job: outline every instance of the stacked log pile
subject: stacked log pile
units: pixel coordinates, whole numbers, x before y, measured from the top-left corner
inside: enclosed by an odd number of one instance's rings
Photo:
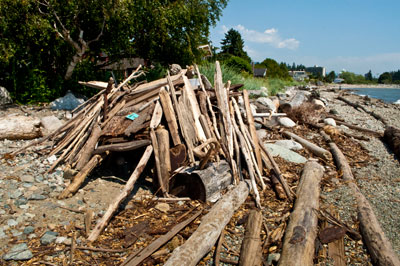
[[[29,147],[45,141],[52,141],[53,145],[50,154],[58,156],[49,171],[63,164],[65,174],[72,175],[74,180],[58,195],[61,200],[74,195],[94,169],[115,153],[140,151],[140,161],[130,163],[135,166],[123,189],[116,195],[106,211],[91,230],[91,213],[87,214],[85,233],[89,250],[111,252],[124,254],[119,261],[124,265],[140,265],[150,258],[168,265],[197,265],[215,247],[215,264],[266,265],[266,255],[273,253],[279,247],[281,253],[278,265],[313,265],[317,260],[319,244],[334,243],[337,250],[344,250],[343,235],[347,233],[354,239],[361,239],[357,232],[320,208],[320,192],[325,173],[323,165],[333,166],[333,158],[337,166],[337,175],[342,175],[357,196],[358,209],[364,240],[368,247],[373,261],[379,265],[396,265],[398,260],[379,226],[370,206],[354,183],[350,168],[339,149],[332,140],[343,134],[318,123],[329,115],[309,101],[307,94],[301,91],[285,101],[281,101],[281,110],[286,113],[256,113],[252,111],[248,92],[223,81],[220,65],[217,61],[213,85],[194,67],[200,86],[192,87],[184,69],[178,74],[148,83],[129,83],[143,74],[139,66],[120,86],[113,82],[86,82],[85,85],[97,88],[101,91],[73,111],[73,118],[56,131],[11,154],[16,155]],[[210,200],[218,193],[223,194],[214,205],[188,203],[184,213],[167,226],[161,222],[163,229],[141,249],[97,249],[90,246],[96,241],[115,238],[109,234],[100,238],[122,203],[131,195],[135,184],[147,167],[153,169],[153,181],[159,193],[150,200],[177,202],[187,201],[189,196],[202,201]],[[291,138],[302,144],[306,150],[302,152],[308,159],[305,165],[284,163],[279,159],[275,159],[257,134],[255,121],[269,129],[275,138]],[[287,115],[294,117],[309,130],[313,129],[322,136],[319,140],[301,137],[302,129],[272,130],[267,121]],[[230,250],[223,237],[233,221],[247,220],[241,248],[238,252]],[[125,246],[130,246],[143,234],[149,230],[150,217],[146,217],[150,212],[145,211],[134,215],[141,220],[128,230],[124,228]],[[278,226],[270,232],[266,223],[269,209],[274,209],[266,203],[266,195],[271,195],[270,187],[274,189],[275,207],[283,212],[282,216],[272,219]],[[163,247],[185,229],[186,241],[168,251]],[[398,132],[385,132],[385,137],[395,140],[393,145],[397,150]],[[336,265],[342,265],[345,260],[344,251],[334,258]],[[221,256],[222,250],[239,258],[233,261]],[[374,137],[382,133],[365,130]],[[75,253],[74,239],[70,253]],[[237,215],[244,210],[250,215]],[[336,116],[337,123],[344,123]],[[176,187],[177,182],[185,188]],[[238,233],[230,229],[233,236]],[[317,227],[324,222],[321,230]]]

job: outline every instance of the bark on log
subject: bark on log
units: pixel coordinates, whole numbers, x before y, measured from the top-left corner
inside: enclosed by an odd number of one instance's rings
[[[331,156],[330,152],[302,138],[291,132],[285,131],[283,131],[283,134],[291,138],[292,138],[301,144],[315,155],[323,159],[328,160],[332,157]]]
[[[205,254],[207,254],[215,244],[222,231],[229,221],[235,212],[243,203],[246,199],[249,193],[249,188],[246,182],[241,181],[236,187],[225,194],[211,209],[208,214],[204,216],[198,228],[183,245],[175,249],[171,256],[164,265],[167,266],[174,266],[178,265],[182,266],[191,265],[197,265],[197,264]]]
[[[75,168],[75,169],[79,171],[87,164],[91,157],[102,131],[101,130],[100,126],[96,125],[95,125],[91,135],[86,143],[83,147],[80,153],[81,153],[80,157]]]
[[[159,126],[156,131],[157,140],[158,144],[159,152],[159,157],[161,176],[161,181],[160,185],[163,191],[169,192],[169,180],[171,169],[170,153],[169,134],[167,130],[163,127]]]
[[[291,215],[289,224],[286,230],[281,257],[278,265],[286,266],[291,265],[297,265],[302,266],[313,265],[314,249],[314,244],[317,233],[317,227],[318,219],[315,210],[319,208],[320,182],[324,172],[323,167],[314,161],[308,161],[303,170],[297,191],[297,197],[293,211]]]
[[[98,148],[93,151],[93,154],[99,154],[103,153],[107,151],[119,152],[123,152],[135,150],[142,147],[146,146],[150,144],[150,140],[144,139],[146,140],[136,140],[128,142],[117,143],[113,144],[98,146]]]
[[[106,212],[103,216],[98,222],[93,230],[89,235],[88,240],[92,242],[96,240],[104,228],[105,228],[115,212],[118,208],[122,201],[130,194],[134,187],[135,183],[144,169],[153,151],[153,148],[150,144],[146,149],[143,155],[134,171],[130,177],[123,190],[114,200],[109,206]]]
[[[363,241],[366,245],[371,256],[372,261],[374,265],[387,265],[391,266],[400,265],[400,261],[393,249],[391,244],[385,235],[377,219],[371,206],[356,184],[350,167],[345,156],[337,146],[336,144],[332,142],[329,136],[325,132],[321,131],[321,133],[328,142],[336,164],[339,171],[341,171],[344,179],[352,190],[356,199],[357,203],[358,218],[360,222],[360,229],[363,239]]]
[[[400,160],[400,129],[393,127],[389,127],[385,129],[384,134],[384,141],[390,146],[393,151],[398,157]]]
[[[11,115],[1,118],[0,119],[0,140],[6,139],[13,140],[25,140],[37,138],[43,136],[42,132],[40,128],[40,119],[30,117],[22,116],[9,116]]]
[[[368,133],[373,135],[377,137],[381,137],[384,135],[380,132],[368,129],[358,126],[345,122],[340,121],[336,120],[336,124],[341,125],[347,126],[349,128],[354,129],[359,131]]]
[[[260,210],[252,210],[249,215],[247,221],[246,230],[242,244],[240,254],[239,265],[244,266],[254,266],[261,265],[262,258],[261,241],[260,234],[261,228],[263,221],[263,216]]]
[[[160,91],[159,95],[160,97],[160,101],[162,105],[165,117],[168,124],[168,127],[171,134],[174,146],[181,144],[181,141],[179,136],[177,120],[176,119],[175,111],[174,111],[171,99],[168,93],[165,89],[166,88],[162,88]]]

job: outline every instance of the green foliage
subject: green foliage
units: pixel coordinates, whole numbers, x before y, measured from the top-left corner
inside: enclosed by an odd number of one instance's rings
[[[344,71],[345,72],[341,72],[340,77],[344,79],[344,83],[353,84],[363,84],[368,83],[363,75],[356,74],[352,72]]]
[[[276,78],[270,78],[266,79],[262,78],[255,78],[248,74],[244,74],[239,72],[235,69],[230,67],[223,63],[222,62],[221,67],[223,78],[223,82],[226,83],[229,79],[232,84],[244,84],[244,89],[251,90],[257,90],[263,87],[268,88],[269,94],[274,95],[278,92],[284,90],[285,87],[290,86],[298,85],[302,83],[300,83],[289,80],[284,80]],[[210,80],[211,84],[214,84],[215,63],[205,62],[199,66],[200,72],[206,76]]]
[[[239,71],[244,71],[248,73],[252,73],[252,68],[249,62],[242,58],[237,56],[231,56],[227,58],[229,59],[224,60],[223,62],[227,65],[238,70]]]
[[[19,102],[52,100],[52,98],[63,95],[68,89],[90,95],[94,90],[79,86],[75,81],[88,79],[107,80],[108,74],[95,68],[99,53],[104,51],[112,61],[127,57],[143,57],[149,66],[152,62],[160,62],[162,66],[173,63],[185,65],[200,59],[201,53],[197,50],[198,45],[207,43],[210,27],[214,25],[221,15],[222,9],[227,5],[227,0],[195,0],[191,1],[179,0],[152,1],[142,0],[135,1],[123,0],[79,0],[63,1],[49,0],[45,1],[31,0],[16,1],[2,0],[0,4],[0,71],[5,74],[0,77],[0,84],[9,90],[13,98]],[[78,53],[79,59],[71,79],[67,81],[63,80],[68,66]],[[148,78],[159,76],[162,72],[156,73],[160,68],[149,70]],[[80,55],[79,50],[85,41],[87,46]]]
[[[222,48],[221,46],[221,56],[227,55],[231,55],[239,57],[244,59],[250,63],[251,59],[248,55],[244,50],[244,42],[240,34],[237,30],[231,29],[225,34],[225,38],[221,41]]]
[[[288,72],[288,70],[285,63],[281,63],[279,64],[274,60],[270,58],[266,58],[262,63],[255,65],[258,66],[265,67],[267,68],[267,72],[266,74],[267,78],[276,78],[286,80],[291,80],[291,78]]]
[[[383,84],[388,84],[392,83],[392,76],[389,72],[385,72],[381,74],[378,79],[378,83]]]
[[[327,82],[331,83],[335,80],[336,76],[335,72],[333,71],[332,71],[327,74],[329,75],[326,75],[325,80]]]
[[[371,70],[369,70],[369,72],[365,74],[365,79],[369,81],[373,81],[373,78]]]

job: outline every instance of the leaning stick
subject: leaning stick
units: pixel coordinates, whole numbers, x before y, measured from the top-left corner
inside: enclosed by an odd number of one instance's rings
[[[282,131],[284,135],[294,139],[295,140],[301,144],[309,150],[315,155],[323,159],[328,160],[332,157],[331,156],[330,152],[302,138],[291,132],[286,131]]]
[[[96,240],[100,234],[107,225],[110,220],[120,204],[132,191],[135,183],[144,169],[153,151],[153,148],[150,144],[146,149],[143,155],[134,171],[130,177],[123,190],[114,200],[109,206],[106,212],[102,218],[98,222],[93,230],[89,235],[88,240],[92,242]]]

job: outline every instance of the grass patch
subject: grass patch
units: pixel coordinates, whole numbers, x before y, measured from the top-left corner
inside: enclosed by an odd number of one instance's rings
[[[279,92],[284,90],[285,87],[290,86],[300,85],[300,83],[294,81],[288,80],[261,78],[254,78],[252,75],[245,72],[239,72],[234,68],[228,66],[221,62],[222,78],[225,84],[229,79],[232,84],[244,84],[243,88],[249,90],[257,90],[263,87],[268,88],[269,95],[275,95]],[[198,66],[200,71],[200,72],[207,77],[212,84],[214,84],[215,63],[206,62]]]

